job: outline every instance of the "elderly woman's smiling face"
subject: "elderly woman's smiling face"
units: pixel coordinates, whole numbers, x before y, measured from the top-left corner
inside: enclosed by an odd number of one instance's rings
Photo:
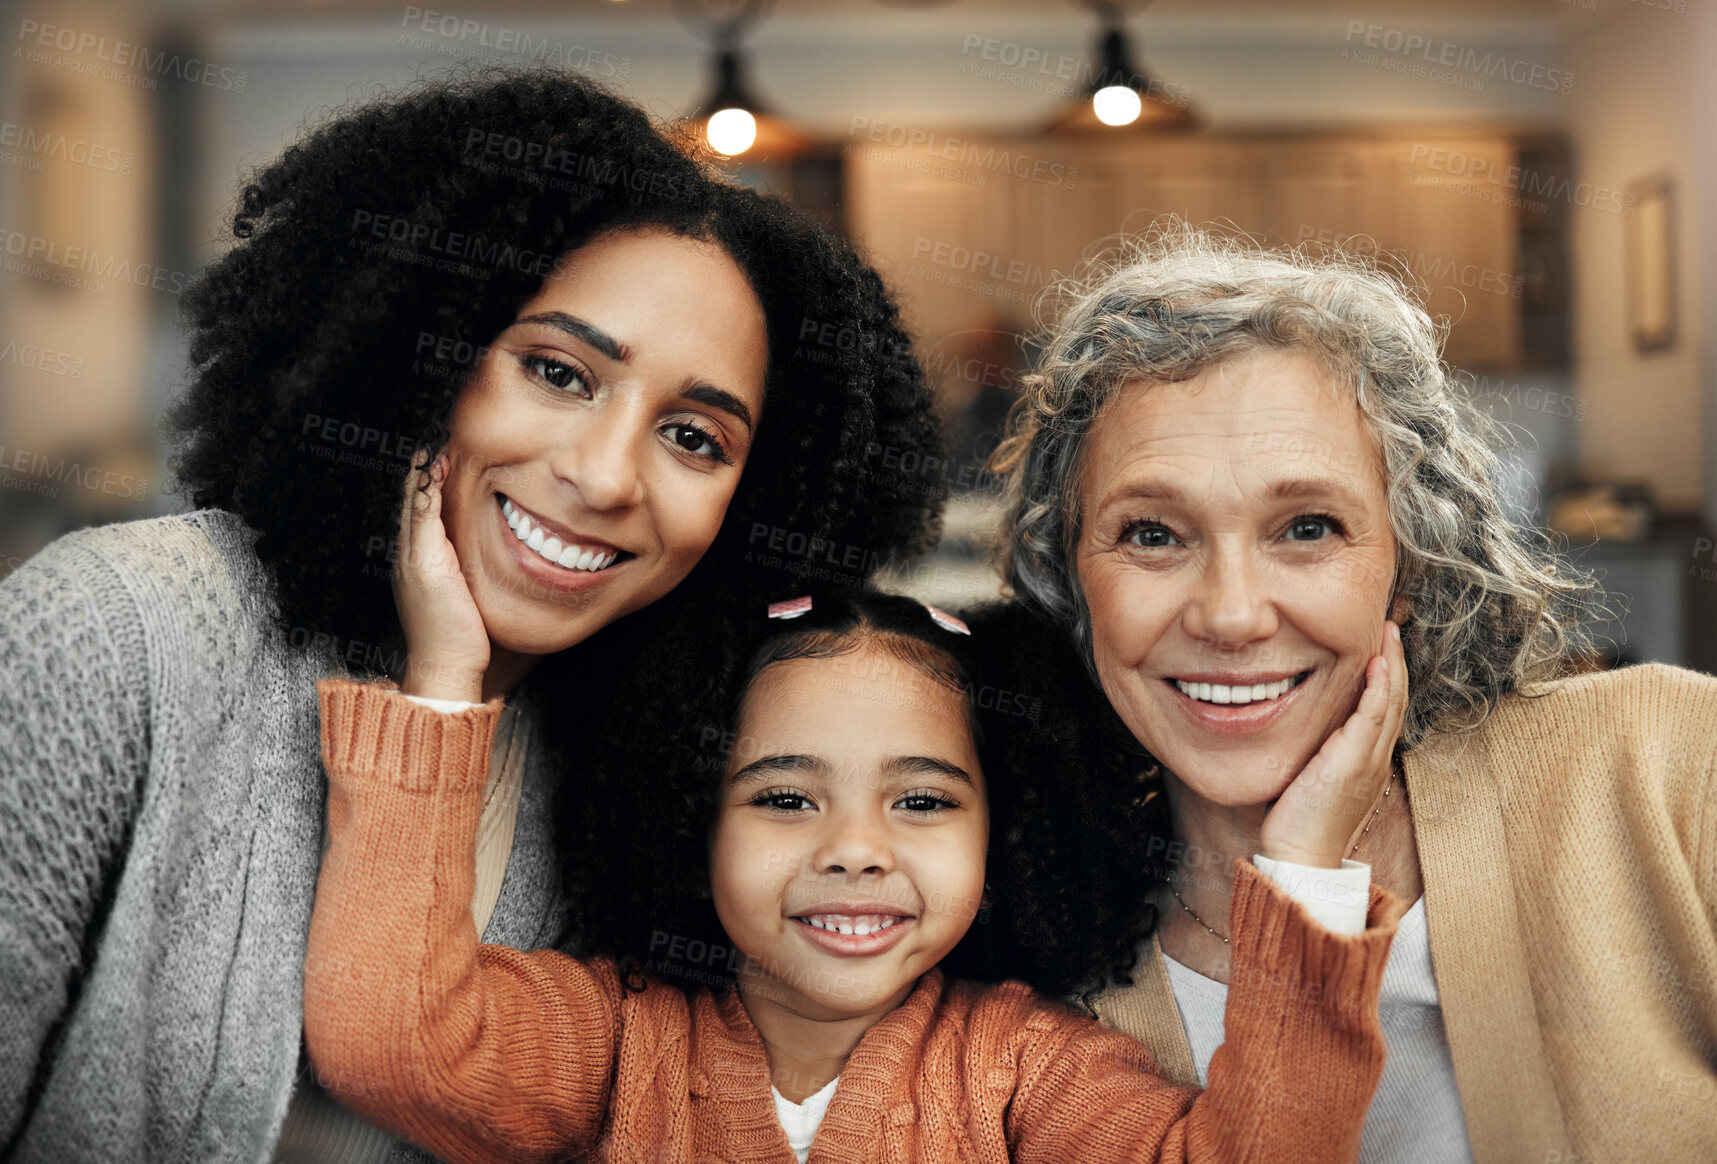
[[[1107,697],[1137,738],[1191,790],[1216,804],[1261,805],[1277,796],[1357,705],[1368,661],[1379,649],[1397,562],[1381,459],[1352,389],[1304,352],[1267,350],[1232,359],[1183,382],[1126,384],[1106,405],[1086,442],[1080,479],[1081,528],[1074,565],[1089,608],[1095,666]]]

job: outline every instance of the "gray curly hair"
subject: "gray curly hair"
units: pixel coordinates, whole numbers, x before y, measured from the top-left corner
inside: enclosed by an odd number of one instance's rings
[[[1091,661],[1091,621],[1072,560],[1080,532],[1079,477],[1085,440],[1116,389],[1132,381],[1184,381],[1215,365],[1259,350],[1294,349],[1313,355],[1338,379],[1349,381],[1382,454],[1392,529],[1399,545],[1394,594],[1412,601],[1402,638],[1412,687],[1402,738],[1409,748],[1430,732],[1469,730],[1483,722],[1502,696],[1563,674],[1586,645],[1584,630],[1600,599],[1595,582],[1557,557],[1545,536],[1508,521],[1496,487],[1498,426],[1468,402],[1439,358],[1443,331],[1420,306],[1410,285],[1363,256],[1264,250],[1250,240],[1219,236],[1174,221],[1129,244],[1120,262],[1105,262],[1095,277],[1067,286],[1038,371],[1029,377],[990,468],[1008,475],[1008,514],[1003,527],[1002,566],[1012,595],[1066,627]]]

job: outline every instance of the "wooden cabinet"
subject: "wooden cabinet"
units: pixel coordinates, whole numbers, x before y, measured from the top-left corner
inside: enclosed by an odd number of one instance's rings
[[[1509,178],[1520,144],[1503,133],[1402,133],[1398,135],[1133,137],[1118,144],[1037,139],[1010,142],[938,137],[910,148],[871,144],[847,154],[846,221],[856,241],[874,258],[907,300],[910,323],[931,343],[981,319],[1026,328],[1042,289],[1164,214],[1243,231],[1271,245],[1340,245],[1376,253],[1423,288],[1427,310],[1451,323],[1446,358],[1462,367],[1508,372],[1522,366],[1521,201]]]

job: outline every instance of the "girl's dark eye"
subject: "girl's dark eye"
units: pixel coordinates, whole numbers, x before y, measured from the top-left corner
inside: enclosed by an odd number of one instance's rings
[[[1336,532],[1337,524],[1332,518],[1321,515],[1309,515],[1295,518],[1286,531],[1288,540],[1311,541],[1319,540],[1332,533]]]
[[[749,801],[751,805],[763,807],[785,812],[798,812],[810,807],[810,800],[805,794],[782,790],[770,790],[759,794]]]
[[[589,388],[583,373],[572,365],[549,357],[538,355],[528,355],[523,358],[523,365],[540,380],[558,389],[588,394]]]
[[[928,791],[907,793],[896,801],[895,806],[911,813],[928,814],[959,807],[955,801],[939,793]]]
[[[1181,544],[1173,532],[1158,522],[1136,522],[1128,527],[1123,536],[1123,540],[1142,548],[1159,548]]]
[[[663,430],[676,447],[695,456],[718,461],[724,464],[731,463],[722,444],[713,434],[694,425],[683,423],[677,423],[668,426]]]

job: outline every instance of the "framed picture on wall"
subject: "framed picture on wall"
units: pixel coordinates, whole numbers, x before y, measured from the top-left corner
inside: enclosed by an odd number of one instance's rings
[[[1635,210],[1633,217],[1626,220],[1626,285],[1629,328],[1635,350],[1644,352],[1672,347],[1676,338],[1677,304],[1676,289],[1673,181],[1665,175],[1631,182],[1626,191]]]

